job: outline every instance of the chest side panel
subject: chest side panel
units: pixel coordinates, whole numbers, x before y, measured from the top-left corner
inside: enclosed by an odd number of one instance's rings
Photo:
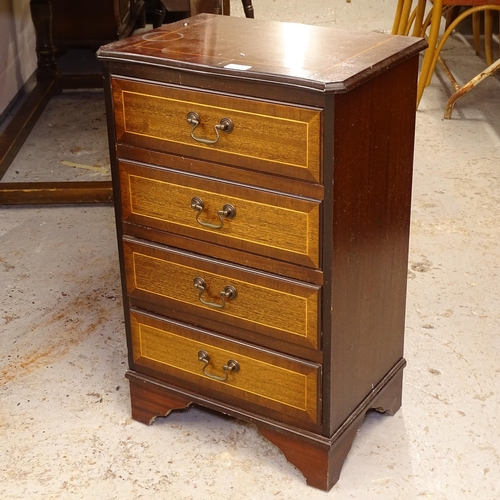
[[[412,174],[415,121],[415,94],[418,58],[414,57],[347,94],[336,96],[334,123],[333,215],[331,228],[325,227],[325,242],[331,237],[332,253],[331,310],[332,314],[331,343],[328,348],[331,355],[331,386],[330,402],[333,428],[339,426],[402,358],[403,353]]]

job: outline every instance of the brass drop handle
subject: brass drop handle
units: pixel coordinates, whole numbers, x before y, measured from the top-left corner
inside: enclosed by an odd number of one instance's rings
[[[224,223],[223,216],[227,219],[233,219],[236,215],[236,211],[235,207],[230,204],[225,204],[217,213],[221,224],[215,224],[207,222],[201,221],[199,218],[204,208],[204,203],[202,199],[198,197],[193,197],[191,201],[191,208],[197,211],[196,218],[197,222],[204,227],[212,229],[219,229],[223,227]]]
[[[220,130],[226,133],[230,133],[234,130],[234,125],[231,119],[227,118],[222,118],[219,123],[214,126],[216,136],[215,140],[197,137],[194,134],[195,129],[200,125],[201,121],[199,114],[194,111],[190,111],[187,115],[187,121],[192,127],[190,134],[192,139],[203,144],[209,145],[214,144],[218,142],[220,138],[219,131]]]
[[[219,294],[220,298],[221,296],[222,303],[211,302],[204,299],[202,296],[206,289],[206,283],[204,279],[200,277],[195,277],[193,281],[194,286],[199,292],[198,298],[201,303],[209,307],[216,309],[223,309],[226,304],[226,300],[231,300],[237,298],[237,291],[235,287],[231,285],[227,285]]]
[[[208,373],[207,371],[210,361],[210,357],[207,351],[201,349],[198,353],[198,360],[204,364],[203,370],[203,374],[212,379],[219,381],[224,382],[228,380],[229,373],[235,373],[240,370],[240,366],[238,362],[232,359],[228,361],[226,365],[222,368],[225,373],[224,377],[219,376]]]

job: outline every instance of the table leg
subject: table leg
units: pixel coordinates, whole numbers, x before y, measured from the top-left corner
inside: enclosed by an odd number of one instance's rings
[[[22,105],[0,136],[0,181],[3,176],[19,151],[51,98],[60,90],[60,81],[55,48],[52,37],[52,7],[51,0],[30,0],[30,10],[35,30],[37,61],[37,68],[36,72],[37,84],[27,97]],[[72,183],[62,182],[44,183],[36,186],[31,183],[0,183],[0,205],[5,204],[59,203],[106,202],[112,202],[112,187],[109,181],[79,182],[77,186]]]
[[[37,81],[57,78],[59,74],[56,58],[56,51],[52,37],[52,7],[51,0],[30,0],[30,10],[35,30],[36,42],[37,64]]]
[[[49,101],[56,91],[56,84],[58,76],[58,70],[55,55],[55,48],[52,41],[52,8],[50,0],[30,0],[30,9],[35,30],[37,59],[37,84],[27,97],[22,105],[0,136],[0,179],[1,179],[19,151]],[[0,203],[2,203],[2,194],[0,190]]]

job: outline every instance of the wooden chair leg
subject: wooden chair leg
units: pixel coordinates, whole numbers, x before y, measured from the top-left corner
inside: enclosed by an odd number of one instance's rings
[[[446,16],[446,20],[445,29],[447,29],[452,22],[458,17],[462,8],[461,6],[453,6],[447,11]]]
[[[489,10],[484,12],[485,18],[485,26],[484,30],[485,46],[485,51],[486,61],[489,66],[493,64],[493,52],[492,48],[493,26],[493,12]]]
[[[420,34],[421,32],[424,19],[426,3],[422,1],[418,1],[416,9],[416,14],[412,36],[421,36]]]
[[[444,118],[446,119],[450,119],[452,114],[453,108],[457,100],[471,90],[486,78],[494,73],[500,69],[500,59],[499,59],[491,65],[485,70],[475,77],[456,92],[451,96],[447,103]]]
[[[155,28],[160,27],[163,23],[165,16],[166,12],[166,8],[162,0],[157,0],[153,19],[153,28]]]
[[[434,52],[434,56],[427,73],[427,80],[422,87],[422,94],[425,87],[429,84],[441,51],[446,41],[452,32],[459,23],[468,16],[474,14],[474,12],[489,11],[500,11],[500,6],[490,5],[485,5],[481,6],[477,6],[467,10],[455,19],[444,33]],[[420,85],[422,78],[419,78],[419,91],[420,89]],[[487,71],[491,70],[491,64],[490,67]],[[419,100],[421,96],[419,93]],[[448,107],[451,109],[452,105]],[[451,114],[450,110],[449,114]]]
[[[425,52],[424,58],[418,83],[417,102],[417,107],[424,92],[430,81],[435,64],[433,65],[439,33],[441,19],[443,4],[443,0],[435,0],[432,9],[432,17],[430,29],[430,33],[428,39],[429,48]]]
[[[406,31],[410,16],[412,4],[412,0],[405,0],[403,5],[399,24],[397,32],[398,35],[404,35]]]
[[[481,52],[481,17],[479,12],[475,12],[473,15],[473,29],[474,47],[476,55],[480,56]]]
[[[394,36],[395,35],[397,34],[401,17],[403,8],[404,0],[398,0],[398,2],[394,18],[393,27],[391,32]]]
[[[252,0],[242,0],[243,7],[245,15],[248,18],[254,18],[254,9],[252,4]]]

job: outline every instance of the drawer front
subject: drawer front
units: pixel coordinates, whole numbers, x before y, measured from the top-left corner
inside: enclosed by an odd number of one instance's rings
[[[131,330],[133,359],[136,370],[151,370],[154,375],[168,382],[180,385],[210,397],[217,393],[217,398],[250,410],[254,412],[271,410],[276,418],[281,418],[284,413],[297,419],[316,424],[319,422],[319,402],[321,369],[319,365],[302,361],[265,350],[255,348],[243,343],[230,341],[213,334],[178,323],[143,314],[131,312]],[[199,360],[200,350],[205,352],[205,362]],[[236,368],[232,370],[222,369],[231,365]],[[236,361],[237,365],[229,362]]]
[[[320,203],[312,200],[305,200],[216,181],[165,170],[121,162],[119,166],[122,195],[122,215],[124,220],[197,239],[314,268],[319,268]],[[234,208],[225,215],[219,213],[229,206]],[[193,200],[201,201],[193,208]]]
[[[225,163],[255,170],[260,170],[314,182],[322,182],[320,149],[321,110],[288,106],[219,95],[115,78],[112,82],[114,101],[117,141],[142,147]],[[216,131],[215,127],[224,118],[231,120],[233,127],[232,132]],[[199,117],[199,125],[193,131],[193,124],[188,123],[187,114],[194,111]],[[217,141],[209,145],[198,140]]]
[[[319,313],[320,287],[251,271],[178,251],[125,239],[123,244],[128,295],[164,307],[183,310],[198,316],[197,323],[202,325],[205,318],[222,322],[253,332],[311,348],[317,349],[319,345]]]

